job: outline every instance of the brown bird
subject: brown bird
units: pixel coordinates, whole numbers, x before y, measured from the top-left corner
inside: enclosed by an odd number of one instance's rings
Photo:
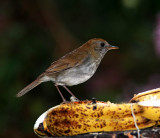
[[[38,75],[37,79],[20,91],[17,95],[17,97],[20,97],[31,90],[32,89],[43,82],[49,81],[53,81],[64,102],[66,101],[59,89],[57,85],[63,86],[71,95],[75,97],[72,93],[66,86],[70,86],[77,85],[86,81],[92,77],[97,69],[102,59],[106,53],[108,51],[112,49],[119,49],[117,48],[119,47],[110,45],[108,42],[103,39],[97,38],[95,38],[88,41],[80,47],[69,53],[64,56],[58,60],[52,63],[50,67],[43,73],[39,76]]]

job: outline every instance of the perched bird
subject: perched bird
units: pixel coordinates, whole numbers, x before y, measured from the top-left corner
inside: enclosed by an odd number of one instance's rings
[[[53,81],[64,102],[66,102],[66,101],[58,87],[58,85],[63,86],[71,95],[75,97],[72,93],[66,86],[70,86],[77,85],[86,81],[92,77],[97,69],[102,59],[106,53],[108,51],[112,49],[119,49],[117,48],[119,47],[110,45],[108,42],[103,39],[97,38],[95,38],[88,41],[84,44],[78,48],[71,52],[67,54],[58,60],[54,62],[46,69],[44,73],[37,77],[37,79],[20,91],[17,95],[17,97],[20,97],[31,90],[32,89],[43,82],[49,81]]]

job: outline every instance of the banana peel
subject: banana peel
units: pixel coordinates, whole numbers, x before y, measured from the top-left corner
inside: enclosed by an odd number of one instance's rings
[[[148,91],[142,92],[134,96],[129,102],[133,102],[131,103],[138,102],[147,101],[151,101],[155,100],[160,99],[160,88],[156,88],[158,89],[153,89]]]
[[[50,109],[41,115],[37,120],[34,126],[34,130],[37,135],[41,137],[65,136],[72,136],[86,133],[103,132],[117,131],[136,130],[138,125],[138,129],[142,129],[154,126],[160,124],[160,88],[140,93],[136,95],[131,99],[129,103],[117,104],[92,100],[68,102],[68,103],[61,104]]]

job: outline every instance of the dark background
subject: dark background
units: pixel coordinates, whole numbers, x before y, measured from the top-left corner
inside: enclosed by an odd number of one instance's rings
[[[91,38],[103,38],[113,45],[120,46],[119,50],[109,51],[104,58],[95,75],[88,81],[82,84],[75,86],[69,88],[78,98],[83,100],[95,97],[99,100],[103,101],[120,102],[127,102],[135,93],[159,87],[160,85],[160,1],[158,0],[82,0],[7,0],[1,0],[0,3],[0,90],[1,94],[0,99],[0,137],[5,138],[11,137],[14,138],[37,138],[33,131],[33,127],[36,120],[40,115],[48,109],[59,104],[62,100],[54,85],[50,82],[44,83],[32,90],[31,92],[20,98],[16,98],[16,94],[23,88],[32,81],[49,66],[51,62],[59,58],[68,52],[78,47]],[[70,95],[62,88],[60,88],[68,100]]]

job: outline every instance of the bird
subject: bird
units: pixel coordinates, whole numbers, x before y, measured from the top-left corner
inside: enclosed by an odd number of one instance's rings
[[[17,95],[17,97],[21,97],[22,96],[40,84],[44,82],[51,81],[53,82],[59,93],[62,98],[63,102],[67,101],[62,94],[58,86],[61,86],[65,88],[72,96],[76,98],[74,94],[66,87],[80,84],[86,81],[92,77],[96,71],[100,63],[107,51],[114,49],[118,49],[120,47],[110,45],[107,41],[101,38],[94,38],[89,40],[88,41],[78,48],[60,58],[59,60],[55,61],[41,74],[35,80],[20,91]]]

